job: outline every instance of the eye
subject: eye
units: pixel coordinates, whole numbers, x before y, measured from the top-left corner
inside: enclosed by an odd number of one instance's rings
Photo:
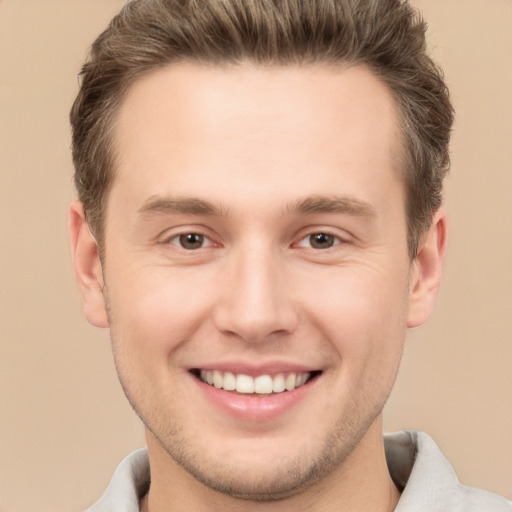
[[[211,241],[203,235],[196,233],[185,233],[175,236],[169,240],[169,243],[176,245],[188,251],[192,250],[196,250],[202,248],[206,246],[211,245]]]
[[[328,233],[322,232],[311,234],[305,237],[300,241],[298,245],[302,247],[310,247],[314,249],[328,249],[339,243],[340,243],[340,238],[334,235]]]

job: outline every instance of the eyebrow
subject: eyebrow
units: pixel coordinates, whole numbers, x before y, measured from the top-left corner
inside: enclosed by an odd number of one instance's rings
[[[210,202],[202,199],[191,197],[176,198],[172,197],[158,197],[152,196],[138,210],[139,215],[143,217],[149,214],[157,213],[164,214],[183,214],[213,216],[222,216],[226,214],[222,208]]]
[[[328,195],[313,195],[297,201],[287,208],[287,212],[291,213],[308,214],[322,213],[345,214],[358,217],[373,218],[377,216],[377,212],[371,204],[356,198],[350,196]]]
[[[371,204],[351,196],[329,195],[312,195],[296,201],[283,209],[285,214],[318,214],[325,213],[342,214],[373,219],[377,214],[375,209]],[[226,210],[221,206],[200,198],[190,197],[168,197],[152,196],[138,209],[138,214],[142,217],[153,214],[179,214],[203,216],[215,216],[219,217],[226,216]]]

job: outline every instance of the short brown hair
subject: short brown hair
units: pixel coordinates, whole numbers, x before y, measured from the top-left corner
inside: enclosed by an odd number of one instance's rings
[[[367,66],[392,90],[401,118],[402,149],[407,199],[408,244],[411,258],[416,256],[419,236],[429,227],[433,214],[441,204],[442,183],[449,166],[448,146],[453,118],[453,111],[441,71],[426,54],[425,32],[426,26],[421,17],[405,0],[133,0],[128,2],[94,43],[81,73],[81,87],[71,112],[73,158],[75,167],[75,184],[79,198],[83,202],[87,220],[100,245],[103,245],[103,220],[108,191],[114,177],[115,161],[112,145],[112,135],[115,116],[126,91],[135,80],[151,71],[181,60],[211,63],[237,63],[247,60],[264,65],[313,64],[362,64]]]

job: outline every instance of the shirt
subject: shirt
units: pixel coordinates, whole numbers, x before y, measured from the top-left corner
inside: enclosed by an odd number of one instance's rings
[[[512,512],[512,502],[496,494],[483,490],[462,485],[458,480],[453,469],[436,444],[426,433],[414,431],[403,431],[385,435],[384,440],[387,463],[392,478],[402,494],[395,512]],[[150,474],[147,449],[141,449],[134,452],[124,459],[115,472],[107,489],[101,498],[84,512],[140,512],[139,501],[149,488]]]

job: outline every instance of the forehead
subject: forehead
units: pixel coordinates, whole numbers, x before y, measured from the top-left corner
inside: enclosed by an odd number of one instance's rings
[[[198,196],[211,194],[211,186],[220,183],[229,184],[233,189],[244,184],[269,189],[298,187],[301,180],[309,180],[313,193],[324,193],[330,187],[335,187],[338,174],[318,172],[325,169],[360,173],[359,180],[370,182],[380,174],[393,172],[398,180],[398,129],[395,103],[387,86],[364,66],[338,67],[315,65],[289,66],[260,66],[247,63],[230,66],[212,66],[183,62],[155,71],[140,79],[131,86],[119,110],[114,129],[114,143],[117,165],[114,184],[129,185],[139,192],[145,191],[147,197],[163,192],[169,194],[190,193],[179,188],[193,182]]]

